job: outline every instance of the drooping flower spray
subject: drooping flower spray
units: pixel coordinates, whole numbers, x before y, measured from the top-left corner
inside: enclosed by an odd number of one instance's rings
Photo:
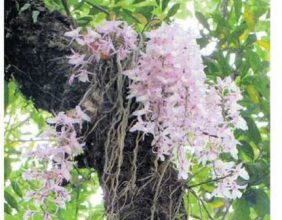
[[[240,114],[241,107],[238,103],[242,98],[241,92],[229,76],[223,80],[218,78],[216,83],[210,80],[205,76],[200,50],[192,31],[185,31],[175,24],[168,25],[163,23],[161,27],[146,34],[144,50],[139,51],[138,61],[134,68],[123,71],[123,75],[129,77],[129,93],[127,98],[142,104],[142,108],[138,109],[132,113],[136,118],[136,123],[130,128],[130,132],[141,131],[144,135],[149,134],[153,135],[152,149],[160,161],[170,160],[178,171],[180,180],[187,179],[193,174],[192,169],[195,163],[201,166],[211,168],[211,177],[219,180],[212,194],[219,197],[238,198],[242,195],[241,190],[247,186],[238,185],[238,177],[248,180],[249,176],[241,164],[236,165],[233,161],[224,161],[222,154],[229,154],[237,161],[237,147],[239,143],[234,136],[235,129],[247,130],[246,123]],[[89,117],[77,106],[75,115],[67,115],[62,111],[53,119],[48,121],[55,126],[47,136],[56,140],[54,144],[40,146],[34,151],[28,152],[27,156],[32,157],[41,162],[40,166],[27,171],[24,175],[25,180],[37,179],[40,183],[40,187],[27,193],[27,199],[33,198],[36,204],[42,205],[44,220],[50,219],[55,213],[48,212],[48,203],[54,203],[59,208],[65,208],[65,202],[70,201],[70,195],[62,185],[63,180],[70,181],[70,171],[73,165],[72,157],[82,152],[84,144],[83,137],[78,136],[83,121],[90,121]],[[122,62],[131,56],[138,48],[138,35],[125,21],[107,21],[103,24],[93,29],[88,26],[84,35],[80,27],[65,33],[65,36],[71,38],[71,43],[76,43],[79,47],[73,47],[68,63],[73,67],[69,79],[70,85],[76,80],[91,83],[90,77],[96,74],[103,74],[91,71],[90,65],[112,59]],[[28,210],[25,215],[26,220],[39,211]]]
[[[62,186],[64,182],[70,181],[71,177],[70,173],[74,164],[72,157],[81,153],[85,144],[82,136],[79,138],[79,133],[81,129],[81,124],[85,121],[90,121],[90,118],[81,110],[80,106],[77,106],[75,114],[67,116],[64,112],[59,112],[56,117],[48,120],[48,123],[54,126],[46,129],[43,135],[45,138],[49,138],[54,141],[47,144],[39,145],[35,149],[24,154],[23,156],[34,160],[38,165],[26,171],[23,175],[23,180],[32,181],[34,186],[26,195],[25,200],[33,199],[36,206],[41,206],[41,210],[29,210],[25,212],[24,219],[28,219],[36,214],[43,215],[44,220],[49,220],[60,208],[65,209],[66,207],[66,202],[71,200],[70,192],[67,191],[65,187]],[[50,207],[53,203],[57,208],[52,214]]]
[[[187,179],[193,167],[193,159],[204,166],[212,166],[215,179],[229,175],[231,176],[221,181],[213,194],[220,197],[225,196],[234,198],[242,196],[238,190],[245,187],[237,185],[236,180],[239,176],[248,180],[248,175],[241,165],[234,168],[235,163],[230,163],[226,172],[218,172],[219,168],[224,170],[225,164],[221,159],[222,153],[228,153],[237,160],[237,142],[233,133],[236,128],[247,130],[246,123],[239,113],[242,108],[237,102],[242,99],[239,89],[229,76],[222,81],[219,77],[216,83],[209,81],[204,72],[200,50],[193,33],[184,31],[176,24],[168,25],[163,23],[160,28],[147,33],[146,51],[140,56],[138,65],[133,69],[123,72],[134,82],[129,86],[130,90],[129,98],[136,98],[136,101],[143,104],[143,108],[136,111],[132,114],[137,116],[138,122],[131,128],[131,132],[140,131],[144,134],[151,133],[154,138],[152,144],[156,149],[157,156],[161,160],[169,159],[173,162],[179,171],[179,179]],[[224,191],[220,190],[224,184]]]

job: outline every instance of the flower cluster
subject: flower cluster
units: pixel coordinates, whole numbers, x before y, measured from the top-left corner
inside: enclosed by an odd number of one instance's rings
[[[24,157],[33,158],[38,165],[27,171],[23,174],[23,179],[29,181],[37,181],[36,189],[27,192],[25,200],[33,199],[35,204],[43,207],[43,212],[44,220],[48,220],[51,219],[51,215],[49,205],[52,203],[56,205],[57,209],[61,208],[65,209],[66,207],[65,203],[71,199],[69,192],[62,186],[64,181],[69,181],[71,177],[70,172],[74,163],[71,159],[73,156],[82,152],[84,144],[83,137],[78,137],[78,133],[81,127],[83,121],[90,121],[90,118],[81,109],[78,105],[74,114],[69,116],[62,112],[58,113],[56,117],[48,120],[48,123],[54,125],[44,132],[43,136],[55,140],[54,144],[49,143],[37,146],[35,150],[30,151],[24,154]],[[42,214],[42,212],[33,210],[27,210],[24,216],[24,219],[28,219],[36,214]]]
[[[207,80],[202,62],[200,50],[196,43],[196,39],[191,31],[187,32],[183,30],[176,24],[171,25],[163,24],[160,28],[147,33],[146,51],[140,55],[138,65],[133,69],[124,71],[124,75],[128,76],[132,81],[128,98],[134,98],[144,105],[132,114],[137,116],[137,122],[130,131],[142,131],[144,135],[150,133],[154,138],[152,143],[160,160],[170,159],[175,165],[179,171],[179,179],[187,179],[195,160],[204,166],[210,166],[215,170],[220,160],[220,154],[229,153],[237,160],[237,142],[233,134],[236,128],[247,130],[246,122],[240,115],[241,106],[237,102],[242,99],[239,89],[229,77],[221,81],[219,77],[216,84]],[[220,182],[214,195],[231,197],[226,191],[233,190],[232,198],[241,196],[238,190],[244,187],[237,185],[236,180],[239,176],[248,179],[246,171],[239,165],[230,175],[229,179]],[[217,177],[221,176],[214,170]],[[223,194],[220,187],[225,189]]]
[[[238,189],[244,189],[247,185],[241,186],[236,183],[236,179],[239,177],[244,178],[242,179],[248,180],[249,178],[248,174],[245,169],[242,169],[242,163],[238,164],[234,169],[235,163],[233,162],[224,162],[220,160],[216,160],[214,163],[214,178],[222,178],[222,180],[223,181],[219,182],[217,189],[211,194],[213,195],[224,198],[225,197],[234,199],[239,198],[242,196],[242,192]]]
[[[89,81],[89,75],[95,74],[88,70],[88,65],[94,62],[98,62],[100,60],[106,60],[116,54],[118,60],[125,60],[132,51],[137,49],[136,44],[137,37],[137,33],[124,21],[105,21],[103,25],[97,26],[94,30],[87,26],[85,35],[81,33],[81,27],[77,28],[65,33],[65,36],[72,38],[71,42],[76,41],[79,45],[81,49],[81,52],[77,52],[72,50],[73,55],[69,56],[69,64],[73,65],[73,73],[69,80],[70,85],[76,77],[80,81],[85,82]]]

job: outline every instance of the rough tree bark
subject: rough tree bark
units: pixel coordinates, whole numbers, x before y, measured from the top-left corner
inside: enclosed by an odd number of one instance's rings
[[[19,14],[17,9],[15,0],[5,0],[5,81],[13,79],[17,81],[21,92],[28,98],[32,100],[37,108],[46,110],[50,112],[69,111],[80,103],[92,117],[91,123],[84,125],[84,134],[87,138],[84,153],[76,158],[79,167],[93,167],[97,171],[100,183],[104,193],[105,208],[107,219],[121,219],[132,220],[157,219],[161,220],[172,219],[186,219],[184,210],[183,197],[184,190],[181,182],[177,178],[177,172],[169,161],[161,162],[157,161],[151,145],[152,137],[146,135],[144,140],[142,134],[128,133],[128,127],[136,120],[120,110],[128,107],[130,111],[137,107],[137,103],[130,103],[123,97],[121,103],[113,103],[110,99],[116,99],[119,88],[119,83],[113,79],[118,71],[116,60],[100,62],[99,71],[105,76],[103,80],[98,79],[99,85],[89,88],[89,84],[75,82],[71,87],[67,82],[70,69],[66,56],[70,54],[69,41],[63,37],[63,33],[69,29],[69,20],[57,11],[50,12],[40,1],[34,0],[30,8]],[[126,96],[126,87],[128,83],[126,78],[121,78],[124,85],[120,91]],[[34,23],[32,16],[33,9],[39,11],[38,21]],[[103,85],[108,86],[109,82],[113,82],[107,89],[111,94],[104,94]],[[26,0],[17,0],[21,8]],[[91,95],[85,100],[85,94],[91,90]]]

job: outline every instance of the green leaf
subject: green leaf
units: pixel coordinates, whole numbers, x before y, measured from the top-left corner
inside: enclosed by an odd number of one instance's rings
[[[240,0],[234,0],[234,4],[235,12],[236,21],[238,21],[241,16],[242,12],[242,1]]]
[[[265,215],[270,213],[270,201],[267,195],[264,190],[260,189],[256,189],[254,190],[256,193],[256,203],[254,207],[254,208],[256,212],[260,217],[264,217]]]
[[[160,6],[160,0],[156,0],[157,5]]]
[[[20,8],[18,1],[15,1],[16,5],[17,12],[18,10],[19,12]]]
[[[11,166],[10,161],[8,157],[5,157],[4,160],[4,166],[5,170],[4,174],[4,178],[6,181],[9,177],[11,172]]]
[[[255,18],[253,12],[249,9],[250,8],[246,6],[245,8],[244,17],[247,23],[247,24],[252,32],[253,30],[254,32],[255,26]]]
[[[146,17],[139,13],[133,13],[133,15],[139,22],[145,26],[147,24],[147,20]]]
[[[263,141],[262,146],[262,148],[266,154],[266,158],[269,159],[270,153],[270,141],[269,140],[267,141]],[[269,136],[269,133],[268,134]]]
[[[250,51],[248,51],[247,55],[248,59],[248,63],[249,62],[251,67],[255,74],[259,74],[261,72],[262,64],[261,60],[259,56],[256,52]]]
[[[40,12],[35,10],[32,12],[32,18],[34,23],[37,23],[38,19],[38,16]]]
[[[268,77],[264,75],[255,75],[257,76],[253,76],[253,81],[252,79],[253,84],[259,91],[268,102],[270,97],[269,91],[270,92],[269,90],[270,86],[270,81]]]
[[[253,160],[254,158],[254,152],[252,146],[246,141],[241,141],[239,142],[243,145],[240,147],[245,154]]]
[[[252,85],[248,85],[246,90],[247,90],[248,93],[251,99],[251,100],[254,104],[258,104],[260,100],[258,91],[257,91],[256,87]]]
[[[28,9],[29,7],[30,9],[31,4],[27,3],[25,4],[20,8],[19,13],[20,14],[24,11]]]
[[[246,47],[256,42],[257,41],[257,37],[256,34],[252,34],[248,35],[248,36],[244,44],[245,44],[245,48]]]
[[[129,23],[127,24],[135,24],[140,21],[134,16],[133,16],[132,12],[124,9],[123,10],[120,14],[123,16],[121,17]]]
[[[11,207],[16,209],[17,210],[18,210],[18,206],[17,202],[13,196],[5,190],[4,193],[4,197],[7,202]]]
[[[40,128],[44,127],[46,123],[45,124],[45,119],[41,116],[43,115],[38,114],[34,114],[32,117],[32,118],[34,121],[38,126]]]
[[[133,4],[137,4],[145,1],[147,0],[135,0]]]
[[[170,9],[167,14],[166,18],[172,17],[172,16],[176,14],[180,6],[180,4],[174,4]]]
[[[19,186],[17,181],[12,181],[12,183],[11,184],[14,191],[18,196],[22,198],[23,196],[22,192]]]
[[[12,211],[12,210],[8,204],[4,203],[4,212],[11,215]]]
[[[100,204],[94,207],[94,209],[90,214],[88,218],[85,220],[97,220],[104,219],[105,215],[104,216],[105,211],[104,208],[104,204],[102,204],[104,203]]]
[[[102,11],[94,7],[92,7],[89,12],[89,15],[96,15],[100,13]],[[101,6],[100,5],[100,7],[101,7]]]
[[[84,26],[88,24],[88,23],[92,21],[92,17],[90,16],[87,16],[83,17],[77,20],[79,26]]]
[[[252,118],[248,117],[244,117],[245,121],[246,120],[248,128],[247,133],[249,138],[257,145],[262,141],[261,135],[259,130],[256,124]]]
[[[222,76],[229,76],[231,72],[231,69],[229,64],[226,58],[226,56],[225,58],[222,51],[218,51],[216,54],[216,59],[219,65],[220,69],[222,73]]]
[[[84,4],[86,0],[83,0],[77,4],[72,11],[74,11],[80,9]]]
[[[4,110],[6,115],[6,111],[8,104],[9,106],[9,88],[8,83],[5,82],[4,87]]]
[[[162,3],[162,11],[164,11],[168,5],[168,4],[170,0],[163,0]]]
[[[207,37],[203,36],[201,38],[197,39],[197,44],[201,45],[200,46],[200,48],[202,48],[206,47],[209,43],[209,39]]]
[[[249,181],[248,181],[251,186],[257,186],[261,184],[263,184],[268,187],[269,187],[270,177],[269,178],[270,173],[269,168],[269,163],[261,161],[260,162],[252,163],[245,163],[245,165],[246,169],[249,174],[250,178]],[[250,197],[252,197],[252,195],[250,192]],[[251,199],[252,202],[256,201],[254,199],[254,201]]]
[[[195,15],[198,20],[203,26],[205,28],[208,30],[210,30],[210,28],[206,18],[205,17],[201,12],[197,11],[196,10]]]
[[[136,11],[134,12],[142,14],[145,18],[146,17],[147,20],[151,20],[152,14],[153,9],[154,11],[154,7],[152,6],[143,6],[145,7],[140,7],[136,8]]]
[[[236,220],[249,220],[250,218],[250,208],[247,201],[243,198],[241,198],[236,200],[235,201],[233,205],[234,209],[234,212],[235,210],[234,216]]]
[[[75,202],[76,206],[75,211],[76,215],[75,213],[76,219],[77,219],[79,207],[79,203],[78,200],[79,202],[80,189],[81,185],[77,185],[76,190],[76,198]]]

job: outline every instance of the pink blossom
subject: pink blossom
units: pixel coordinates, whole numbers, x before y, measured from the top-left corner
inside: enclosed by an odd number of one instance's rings
[[[227,184],[229,183],[223,181],[223,182],[218,183],[218,185],[217,189],[214,190],[212,194],[212,196],[216,196],[222,198],[232,198],[232,195],[230,191],[231,187]]]
[[[117,50],[117,55],[119,60],[123,60],[128,57],[128,54],[130,54],[130,51],[121,47]]]
[[[31,210],[27,210],[24,215],[23,218],[25,220],[26,220],[34,216],[35,212],[36,211]]]
[[[91,119],[81,110],[80,106],[76,106],[76,114],[67,115],[66,113],[60,112],[54,118],[46,120],[51,124],[60,125],[61,129],[59,132],[53,129],[47,131],[45,136],[54,138],[57,141],[53,144],[49,143],[49,144],[38,145],[35,150],[26,153],[26,156],[37,160],[43,164],[27,171],[23,174],[23,179],[30,181],[34,180],[37,181],[38,189],[27,192],[25,200],[33,199],[36,205],[43,205],[43,219],[51,219],[51,214],[49,213],[47,203],[52,202],[59,208],[65,208],[65,202],[70,201],[71,198],[69,193],[64,187],[60,186],[63,180],[69,181],[71,177],[70,173],[72,169],[74,162],[71,161],[71,157],[81,152],[82,148],[85,144],[82,139],[77,137],[77,131],[74,125],[72,124],[77,123],[81,124],[85,120],[89,121]],[[35,212],[26,212],[25,219],[32,217]],[[51,198],[55,195],[55,201]]]
[[[134,31],[132,27],[128,26],[129,25],[125,22],[124,21],[124,26],[122,30],[121,29],[121,33],[125,41],[125,42],[130,48],[134,50],[137,49],[136,44],[138,34]]]
[[[87,31],[86,35],[83,36],[85,44],[89,45],[102,36],[99,35],[101,34],[99,34],[91,29],[90,27],[86,27]]]
[[[69,37],[73,38],[72,39],[71,42],[75,39],[75,40],[81,36],[80,32],[82,28],[80,27],[75,28],[77,29],[73,29],[70,31],[65,33],[64,36]]]
[[[141,53],[136,67],[122,73],[131,79],[128,98],[136,98],[136,101],[147,107],[132,113],[137,117],[137,121],[130,130],[131,132],[138,131],[154,134],[154,139],[151,144],[158,149],[156,153],[159,160],[165,160],[165,154],[175,164],[179,171],[179,178],[187,178],[192,166],[188,161],[186,156],[193,154],[198,163],[203,166],[212,166],[214,175],[222,177],[232,173],[235,162],[224,162],[218,159],[222,153],[229,153],[237,160],[237,142],[233,133],[236,128],[246,129],[246,125],[240,114],[241,107],[238,103],[242,98],[240,91],[230,77],[223,79],[218,78],[216,83],[208,82],[204,72],[200,49],[196,43],[194,34],[183,30],[176,24],[162,24],[160,28],[145,34],[149,38],[146,44],[145,51]],[[219,185],[214,195],[231,198],[231,187],[228,182],[224,182]],[[190,146],[184,154],[184,146]],[[125,36],[131,32],[124,29]]]
[[[70,85],[74,82],[75,74],[72,74],[69,79],[69,81],[68,81]]]
[[[238,164],[233,172],[234,177],[237,178],[239,176],[246,180],[249,180],[249,176],[246,170],[244,169],[246,168],[242,168],[242,163]]]
[[[30,170],[29,170],[23,173],[23,179],[25,180],[29,180],[36,179],[40,178],[42,174],[36,170],[34,169]]]
[[[90,82],[89,79],[88,75],[88,71],[84,69],[77,75],[77,76],[79,80],[79,81],[84,82]]]
[[[90,118],[87,114],[83,112],[80,106],[76,106],[76,117],[82,121],[85,121],[90,122],[91,119]]]
[[[72,126],[72,124],[81,122],[78,119],[72,118],[68,116],[63,112],[59,112],[56,116],[55,118],[51,118],[47,119],[47,122],[51,124],[61,125],[66,124],[64,125]]]
[[[81,54],[77,53],[76,52],[72,50],[73,55],[72,55],[68,57],[69,59],[68,63],[72,65],[75,65],[75,67],[86,64],[86,61],[84,60],[85,58],[85,54]]]
[[[76,136],[77,135],[75,131],[73,131],[68,139],[68,143],[72,150],[72,154],[76,155],[80,153],[82,151],[83,147],[86,144],[84,143],[80,144],[78,141],[78,140]]]
[[[25,197],[25,201],[28,201],[33,198],[37,195],[37,192],[33,191],[28,191],[30,192],[27,192]]]
[[[60,199],[56,199],[55,203],[57,207],[64,209],[66,209],[66,203]]]
[[[111,39],[106,39],[108,40],[101,40],[100,47],[100,51],[103,55],[108,56],[114,51],[115,51],[115,49]]]
[[[96,27],[97,31],[102,34],[108,34],[113,32],[117,32],[121,29],[120,28],[119,26],[124,22],[120,21],[106,21],[101,25]]]
[[[47,212],[45,213],[44,214],[44,220],[51,220],[52,218],[51,219],[51,214]]]
[[[154,129],[156,124],[152,122],[153,123],[148,122],[144,122],[140,116],[136,117],[138,118],[138,122],[130,129],[130,132],[133,132],[137,130],[143,131],[144,135],[145,134],[149,133],[154,134]]]
[[[232,182],[231,185],[232,197],[233,199],[240,198],[241,198],[242,195],[242,191],[241,193],[240,189],[245,189],[247,185],[241,186],[237,184],[235,183],[237,182]]]

